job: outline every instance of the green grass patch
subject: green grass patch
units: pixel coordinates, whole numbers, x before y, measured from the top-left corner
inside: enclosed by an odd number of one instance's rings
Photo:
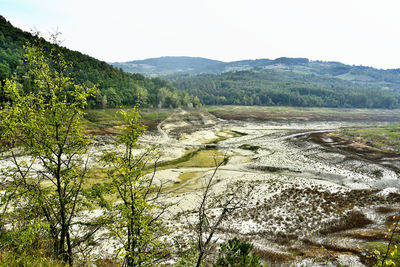
[[[120,126],[123,124],[122,118],[119,113],[120,109],[118,108],[114,108],[112,109],[93,109],[87,110],[84,119],[84,123],[85,127],[89,130],[99,130],[111,127]],[[173,113],[174,109],[141,109],[140,111],[144,124],[152,126],[157,124],[165,119]]]
[[[218,164],[221,163],[224,158],[223,154],[217,150],[212,148],[204,148],[200,149],[194,150],[189,150],[186,154],[179,158],[173,160],[165,161],[161,162],[157,164],[157,170],[161,170],[174,168],[209,167],[214,167]]]
[[[196,153],[188,160],[180,163],[176,165],[177,168],[181,168],[200,167],[215,167],[223,161],[224,157],[222,153],[214,149],[203,149],[205,150],[200,150]]]
[[[335,108],[313,107],[298,107],[276,106],[209,106],[205,109],[217,117],[228,118],[242,118],[240,119],[249,118],[277,118],[282,117],[294,119],[297,117],[306,117],[311,119],[346,120],[359,120],[374,121],[381,122],[383,118],[386,121],[399,121],[399,110],[369,109],[347,108]]]
[[[395,124],[386,126],[370,128],[354,129],[346,129],[336,132],[340,135],[351,138],[355,138],[364,143],[366,143],[369,145],[385,151],[399,151],[400,147],[400,124]]]
[[[172,114],[175,111],[172,109],[143,109],[141,110],[140,110],[142,117],[145,122],[148,121],[156,121],[160,122],[162,121]]]
[[[388,247],[388,241],[384,242],[368,242],[366,246],[367,246],[367,250],[371,253],[367,257],[380,261],[381,263],[386,254]],[[400,235],[398,235],[393,239],[398,241],[396,242],[390,246],[388,254],[386,260],[388,262],[390,261],[394,263],[392,266],[399,266],[400,264],[400,252],[398,247],[399,245]],[[383,266],[381,265],[376,265],[379,266]]]

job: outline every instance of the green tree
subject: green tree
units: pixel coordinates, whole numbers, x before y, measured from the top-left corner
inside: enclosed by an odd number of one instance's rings
[[[4,207],[4,222],[10,223],[17,227],[26,227],[40,222],[40,228],[47,240],[51,241],[54,254],[65,262],[71,265],[73,261],[73,248],[85,241],[99,229],[86,221],[82,222],[77,214],[78,208],[85,205],[85,198],[81,188],[87,173],[88,156],[86,157],[90,140],[83,135],[82,120],[87,97],[95,90],[74,83],[68,72],[71,64],[67,62],[59,49],[56,34],[53,39],[56,44],[47,55],[40,41],[25,47],[25,57],[29,70],[29,74],[33,81],[38,93],[20,93],[14,80],[6,80],[3,90],[8,100],[0,111],[0,131],[4,146],[14,165],[6,171],[7,178],[4,182],[8,205]],[[24,212],[24,220],[18,221],[13,221],[18,211]],[[73,226],[80,227],[80,234],[76,235],[72,230]],[[22,152],[25,157],[17,156]],[[34,226],[30,229],[40,229]]]
[[[136,107],[129,111],[121,110],[121,114],[125,123],[126,127],[121,135],[117,138],[116,145],[124,148],[123,153],[117,152],[109,152],[104,155],[104,162],[110,167],[106,173],[111,182],[106,186],[118,197],[116,202],[106,204],[112,218],[109,230],[112,236],[122,241],[122,250],[126,266],[144,266],[153,265],[168,255],[166,248],[165,243],[160,240],[160,236],[164,233],[160,217],[165,211],[167,206],[159,201],[161,186],[158,187],[154,186],[154,177],[157,160],[154,164],[153,174],[147,173],[152,161],[157,158],[157,154],[153,149],[149,149],[145,152],[135,156],[135,151],[139,137],[143,134],[146,128],[141,122],[141,118]]]
[[[201,103],[199,98],[196,96],[193,98],[193,103],[195,107],[201,107]]]
[[[236,266],[247,267],[262,267],[259,256],[251,253],[253,248],[252,244],[246,242],[242,242],[236,237],[222,244],[221,244],[217,261],[214,265],[216,267],[232,267]]]
[[[115,89],[111,87],[105,90],[104,93],[107,98],[107,106],[110,107],[117,107],[121,106],[122,102],[119,96],[116,92]]]

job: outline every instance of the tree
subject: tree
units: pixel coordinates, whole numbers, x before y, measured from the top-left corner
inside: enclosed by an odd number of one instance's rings
[[[162,186],[154,186],[154,177],[157,161],[153,162],[154,165],[152,175],[146,175],[149,166],[152,161],[158,157],[153,148],[147,149],[143,154],[135,155],[134,151],[137,147],[137,141],[146,129],[142,122],[136,106],[131,111],[121,110],[121,114],[126,126],[121,135],[117,137],[116,146],[122,145],[124,152],[109,152],[104,155],[104,162],[110,167],[106,172],[108,177],[111,182],[106,186],[117,196],[117,201],[113,200],[114,203],[108,203],[105,205],[110,212],[111,222],[109,229],[111,235],[122,242],[122,248],[125,266],[135,266],[152,265],[164,258],[169,254],[164,243],[160,238],[164,231],[162,225],[161,216],[166,211],[167,206],[159,200]]]
[[[217,267],[241,266],[242,267],[262,267],[259,256],[255,254],[251,254],[252,248],[253,250],[253,245],[249,243],[245,242],[241,242],[238,238],[235,237],[220,245],[220,248],[218,258],[214,266]]]
[[[7,179],[3,180],[6,191],[8,205],[4,211],[5,220],[18,226],[31,225],[36,222],[41,222],[41,227],[47,240],[51,240],[54,254],[68,264],[73,265],[73,249],[93,235],[99,228],[99,224],[79,220],[78,209],[86,204],[82,188],[87,174],[88,158],[86,154],[91,141],[83,135],[82,121],[83,111],[87,103],[86,100],[95,89],[75,84],[68,71],[72,65],[65,60],[60,50],[57,34],[52,37],[55,44],[47,51],[40,39],[34,43],[25,45],[25,57],[29,70],[29,75],[34,82],[37,93],[20,93],[14,80],[6,80],[3,90],[8,100],[0,111],[0,121],[1,139],[12,162],[12,167],[6,171]],[[18,222],[13,221],[11,216],[16,216],[17,211],[25,212],[26,220]],[[79,234],[73,231],[73,227],[80,228]],[[17,156],[22,152],[25,157]]]
[[[199,98],[196,96],[193,98],[193,103],[195,107],[201,107],[201,103]]]
[[[117,107],[121,106],[122,103],[120,98],[118,94],[116,92],[114,88],[110,87],[104,91],[104,95],[106,96],[107,102],[107,106],[110,107]]]
[[[221,231],[221,224],[227,217],[232,212],[243,207],[250,194],[252,187],[245,188],[237,183],[228,185],[226,189],[222,195],[216,195],[213,191],[214,179],[217,172],[220,167],[229,160],[225,157],[220,161],[218,163],[216,158],[215,161],[216,166],[210,178],[206,179],[205,182],[203,191],[200,197],[199,207],[195,209],[195,214],[191,211],[187,211],[186,217],[188,226],[194,232],[195,237],[189,249],[182,253],[183,257],[178,262],[178,266],[183,266],[183,264],[191,264],[197,267],[203,266],[215,246],[217,241],[215,235]],[[187,258],[188,256],[192,258],[189,261]]]

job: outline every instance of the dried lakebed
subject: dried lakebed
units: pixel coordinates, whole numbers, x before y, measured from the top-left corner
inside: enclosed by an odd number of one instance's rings
[[[390,161],[371,159],[367,150],[364,155],[358,151],[346,149],[329,136],[330,132],[343,127],[365,126],[365,122],[269,122],[223,121],[211,117],[207,120],[200,119],[196,122],[170,118],[159,129],[164,133],[155,133],[147,138],[147,142],[161,142],[165,157],[178,158],[188,150],[202,148],[209,148],[203,156],[208,156],[211,163],[213,155],[217,157],[227,156],[229,161],[216,172],[214,190],[216,194],[223,194],[228,187],[238,183],[243,187],[254,185],[245,207],[230,215],[221,226],[222,233],[217,237],[223,239],[234,236],[249,240],[254,244],[259,255],[272,266],[314,266],[325,265],[328,258],[331,265],[336,266],[339,262],[353,266],[368,265],[365,251],[371,241],[383,241],[388,220],[399,207],[400,197],[399,193],[400,185],[396,170],[400,160],[392,157]],[[199,200],[199,192],[204,186],[204,179],[211,176],[214,168],[205,164],[196,167],[196,161],[194,156],[188,165],[169,168],[157,171],[157,176],[160,180],[169,181],[170,186],[169,198],[178,205],[170,211],[175,214],[182,210],[195,209]],[[185,219],[180,218],[175,224],[185,229]],[[204,158],[199,157],[200,162],[204,162]],[[181,123],[175,125],[176,119]],[[174,114],[178,117],[185,114]]]
[[[148,132],[141,140],[141,144],[158,145],[162,155],[156,178],[164,183],[165,200],[177,204],[171,207],[166,219],[173,229],[186,233],[186,218],[177,216],[183,210],[195,210],[199,203],[199,193],[204,186],[204,181],[212,175],[216,163],[227,157],[227,162],[217,170],[213,190],[215,194],[223,194],[229,186],[253,187],[245,206],[231,214],[222,224],[218,236],[221,240],[234,236],[250,241],[255,245],[257,253],[272,266],[326,266],[326,261],[333,266],[339,265],[363,266],[368,264],[365,252],[371,241],[384,241],[385,230],[390,218],[400,206],[400,185],[397,173],[400,160],[394,156],[377,158],[371,157],[372,150],[356,150],[339,142],[329,133],[342,127],[365,126],[365,122],[317,122],[227,121],[218,119],[207,113],[199,112],[195,117],[182,110],[178,110],[160,124],[155,132]],[[103,135],[94,137],[96,144],[90,155],[95,159],[101,150],[117,149],[111,143],[112,136]],[[112,253],[115,248],[105,240],[102,245],[104,251]],[[2,167],[7,166],[7,160],[1,162]],[[96,165],[96,160],[91,160],[92,165]]]

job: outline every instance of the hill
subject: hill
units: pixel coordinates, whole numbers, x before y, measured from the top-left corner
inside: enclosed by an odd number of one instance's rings
[[[306,58],[278,58],[274,60],[266,59],[225,62],[186,57],[167,57],[149,59],[141,61],[132,61],[119,66],[131,71],[139,71],[146,75],[160,75],[174,86],[193,95],[197,95],[202,103],[209,105],[221,104],[238,105],[279,105],[313,107],[393,108],[400,108],[400,69],[394,69],[384,70],[361,66],[352,66],[337,62],[310,61]]]
[[[142,60],[138,60],[126,62],[115,62],[110,64],[116,67],[121,68],[126,71],[133,73],[142,73],[149,76],[155,76],[166,75],[179,72],[184,73],[193,73],[191,74],[207,73],[211,72],[212,73],[217,72],[223,65],[224,67],[225,62],[214,60],[198,57],[167,57],[153,58]]]
[[[111,63],[115,66],[120,67],[128,72],[139,73],[149,76],[160,76],[169,75],[174,73],[187,74],[219,74],[227,72],[231,72],[249,70],[268,70],[279,71],[275,74],[280,75],[281,71],[291,71],[300,74],[314,74],[320,76],[330,77],[365,85],[373,85],[377,88],[386,89],[400,89],[400,69],[391,69],[385,70],[361,66],[348,65],[338,62],[311,61],[306,58],[290,58],[282,57],[274,60],[268,59],[246,60],[227,62],[217,61],[203,58],[181,57],[163,57],[161,58],[154,58],[138,61],[133,61],[122,63]]]
[[[165,81],[158,78],[147,78],[140,74],[132,74],[112,66],[107,63],[76,51],[70,50],[64,47],[60,47],[61,51],[65,56],[68,61],[72,62],[72,66],[71,73],[76,82],[84,84],[96,84],[101,91],[89,101],[89,105],[93,108],[103,106],[106,102],[108,107],[127,106],[135,105],[139,92],[142,96],[144,106],[150,106],[177,107],[181,105],[186,105],[191,97],[184,92],[176,89]],[[16,76],[24,90],[30,90],[30,86],[31,82],[27,76],[24,64],[24,50],[23,46],[28,42],[32,42],[39,37],[15,27],[2,16],[0,16],[0,83],[12,75]],[[42,39],[42,42],[48,50],[54,45]],[[0,92],[0,103],[1,101],[1,90]]]

